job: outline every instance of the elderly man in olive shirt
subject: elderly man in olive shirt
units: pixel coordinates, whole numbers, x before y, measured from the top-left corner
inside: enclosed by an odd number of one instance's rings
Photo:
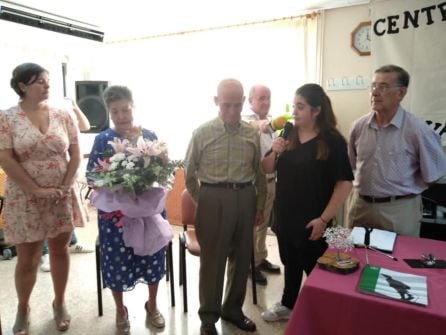
[[[247,123],[241,120],[241,112],[245,98],[241,83],[234,79],[225,79],[219,83],[214,103],[219,107],[218,117],[205,123],[195,130],[189,145],[186,156],[185,171],[186,186],[193,198],[197,202],[196,227],[197,238],[201,248],[199,289],[200,301],[199,315],[202,323],[201,334],[217,334],[215,324],[220,316],[245,331],[256,331],[256,325],[243,314],[242,307],[244,301],[252,247],[254,225],[263,222],[263,210],[266,194],[265,178],[260,169],[260,142],[258,132]],[[226,263],[228,261],[227,279],[224,300],[221,304]]]

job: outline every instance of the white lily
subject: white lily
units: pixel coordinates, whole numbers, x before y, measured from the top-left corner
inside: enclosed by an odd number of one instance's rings
[[[108,145],[109,143],[112,147],[115,153],[124,153],[129,145],[130,144],[129,140],[125,139],[121,140],[122,139],[116,137],[112,140],[114,141],[108,141]]]

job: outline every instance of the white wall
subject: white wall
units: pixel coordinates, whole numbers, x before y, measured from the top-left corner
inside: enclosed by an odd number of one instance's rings
[[[18,65],[25,62],[32,62],[40,64],[50,72],[50,99],[57,104],[63,104],[63,86],[62,63],[67,63],[66,84],[67,96],[75,98],[75,80],[98,80],[102,78],[95,78],[95,69],[104,57],[105,45],[101,43],[19,24],[0,20],[0,55],[1,59],[0,74],[0,109],[6,109],[18,103],[18,96],[9,85],[13,69]],[[81,145],[82,153],[88,153],[92,145],[93,134],[81,134]]]
[[[71,36],[6,21],[0,20],[0,55],[1,59],[0,74],[0,108],[6,108],[18,102],[18,97],[15,92],[11,89],[9,84],[13,69],[18,65],[25,62],[34,62],[40,64],[50,72],[51,98],[57,100],[63,98],[62,71],[62,63],[68,63],[67,74],[67,95],[74,97],[74,80],[82,80],[88,72],[88,67],[94,67],[104,44]]]
[[[360,22],[370,20],[368,4],[355,6],[335,9],[325,11],[324,29],[323,32],[324,37],[322,55],[322,85],[326,91],[332,102],[334,112],[337,118],[339,128],[343,135],[348,139],[348,135],[351,124],[356,119],[369,111],[369,89],[355,90],[329,90],[328,80],[355,77],[360,76],[370,79],[373,71],[372,66],[371,56],[360,56],[350,47],[350,34]],[[347,204],[336,215],[339,225],[345,222],[346,209]]]
[[[333,107],[338,120],[339,128],[343,134],[347,137],[351,123],[360,116],[369,112],[369,89],[355,90],[347,90],[337,91],[328,89],[327,81],[332,79],[347,78],[360,76],[370,79],[373,71],[372,66],[371,56],[360,56],[350,47],[350,34],[361,21],[370,21],[369,9],[368,5],[360,5],[350,7],[328,10],[325,12],[324,33],[322,69],[322,79],[323,86],[332,101]]]

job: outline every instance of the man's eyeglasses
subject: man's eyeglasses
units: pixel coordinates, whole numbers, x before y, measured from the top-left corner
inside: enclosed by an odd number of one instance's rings
[[[379,85],[372,84],[369,91],[374,92],[376,91],[380,93],[385,93],[391,90],[391,89],[398,88],[402,87],[402,85],[391,85],[393,86],[386,84],[377,84]]]

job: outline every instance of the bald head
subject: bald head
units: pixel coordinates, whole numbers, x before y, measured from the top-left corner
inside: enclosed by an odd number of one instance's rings
[[[223,80],[219,83],[219,84],[217,88],[217,96],[220,96],[221,94],[231,90],[241,90],[243,96],[243,88],[242,84],[237,80],[232,78],[228,78]]]
[[[269,112],[271,100],[271,96],[270,89],[263,85],[255,85],[251,87],[249,94],[249,101],[252,111],[256,113],[261,120],[266,119]]]
[[[214,97],[214,101],[217,106],[219,106],[219,117],[226,123],[230,125],[236,125],[240,120],[240,116],[245,98],[242,84],[238,80],[230,78],[231,79],[225,79],[220,82],[217,88],[217,96]]]

